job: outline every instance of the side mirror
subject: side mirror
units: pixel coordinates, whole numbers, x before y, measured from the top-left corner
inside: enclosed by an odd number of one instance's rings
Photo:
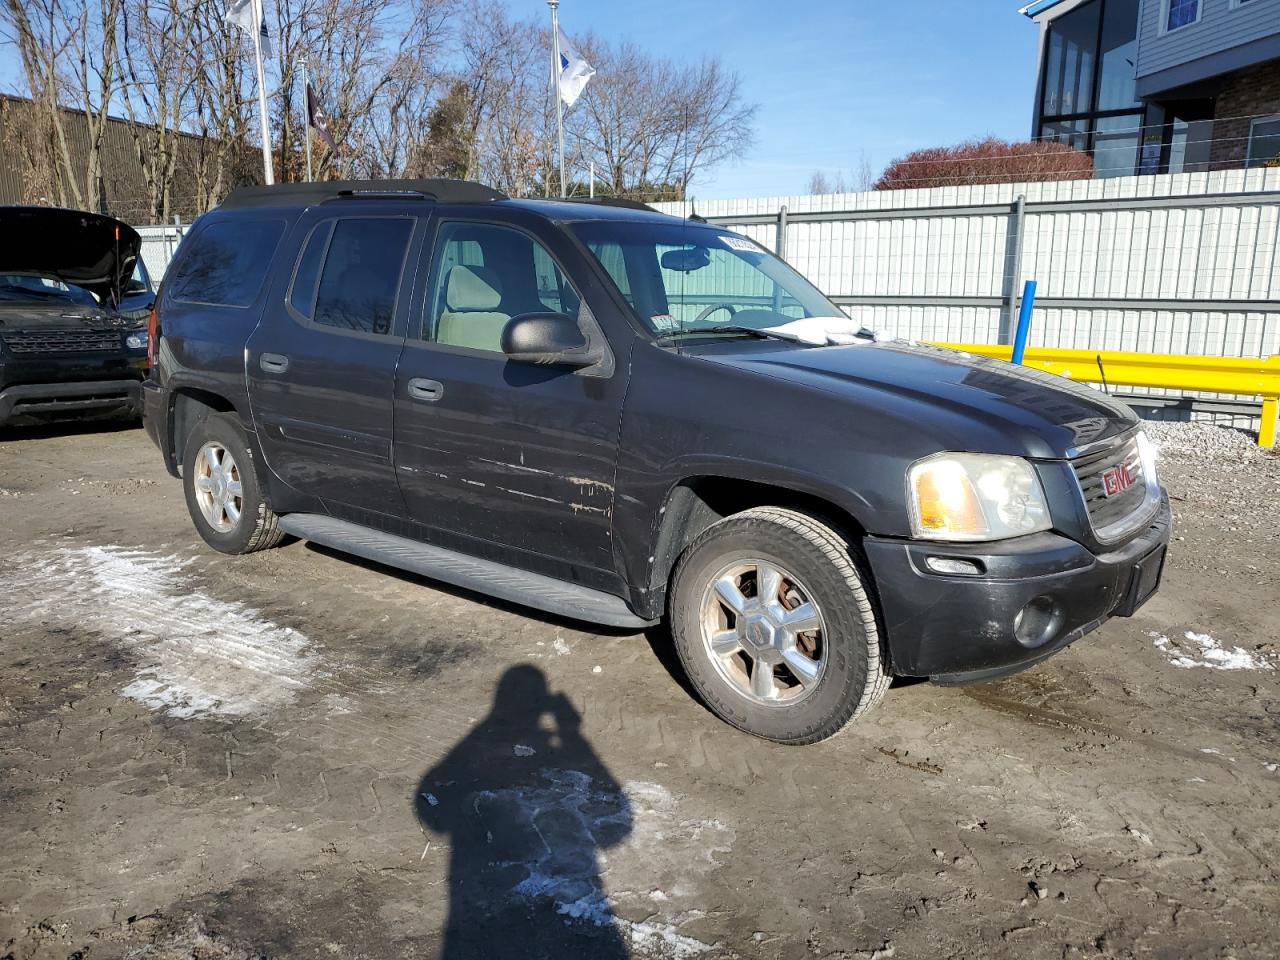
[[[502,352],[513,361],[544,365],[560,365],[574,367],[588,367],[599,361],[598,351],[589,349],[588,342],[574,320],[565,314],[548,312],[544,313],[528,313],[515,316],[504,327],[501,339]]]

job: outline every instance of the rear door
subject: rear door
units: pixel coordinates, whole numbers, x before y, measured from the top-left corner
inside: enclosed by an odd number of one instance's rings
[[[412,272],[423,224],[417,215],[389,211],[386,205],[351,202],[323,205],[303,216],[295,230],[298,254],[288,271],[282,271],[258,328],[247,345],[246,364],[250,395],[264,456],[270,469],[295,489],[325,500],[395,515],[404,510],[392,463],[392,396],[395,366],[403,346]]]
[[[397,472],[410,517],[439,532],[438,540],[462,550],[606,590],[616,586],[611,534],[617,439],[626,380],[625,361],[586,371],[510,362],[501,351],[500,336],[507,319],[522,313],[556,311],[596,324],[571,277],[581,273],[580,254],[551,226],[444,219],[436,229],[428,274],[415,301],[415,319],[397,372],[395,390],[395,443]]]

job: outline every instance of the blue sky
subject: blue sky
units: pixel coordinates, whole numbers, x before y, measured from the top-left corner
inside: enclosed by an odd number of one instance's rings
[[[603,37],[629,38],[647,50],[683,60],[714,53],[741,73],[747,98],[759,105],[757,142],[740,164],[726,165],[694,185],[694,194],[708,199],[804,193],[813,170],[851,169],[863,151],[877,174],[894,157],[915,148],[945,144],[988,133],[1021,140],[1030,134],[1037,36],[1037,25],[1017,13],[1020,3],[1009,0],[631,0],[561,0],[560,19],[567,34],[590,29]],[[506,0],[512,11],[523,17],[550,17],[544,0]]]

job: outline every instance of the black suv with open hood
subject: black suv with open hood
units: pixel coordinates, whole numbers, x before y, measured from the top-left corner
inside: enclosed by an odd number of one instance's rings
[[[132,294],[141,241],[135,229],[113,218],[85,212],[53,208],[0,206],[0,423],[23,417],[45,418],[90,412],[138,416],[141,411],[140,383],[147,369],[147,330],[145,317],[122,312],[119,305]]]
[[[471,183],[424,181],[243,188],[194,226],[170,267],[156,313],[155,368],[144,386],[146,427],[184,488],[195,528],[214,549],[239,554],[278,544],[286,533],[562,616],[639,629],[666,618],[690,680],[713,711],[740,728],[781,742],[809,743],[830,735],[875,704],[896,674],[953,683],[990,679],[1041,661],[1116,616],[1130,616],[1158,586],[1171,519],[1150,446],[1131,410],[1100,392],[1017,366],[867,334],[794,270],[744,235],[632,205],[516,200]]]

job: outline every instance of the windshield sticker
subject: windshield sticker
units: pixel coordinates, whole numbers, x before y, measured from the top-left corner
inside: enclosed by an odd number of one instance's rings
[[[658,332],[667,332],[675,329],[678,325],[673,315],[669,314],[659,314],[651,316],[650,321],[654,328]]]
[[[759,248],[754,242],[742,237],[726,236],[719,237],[723,243],[731,249],[746,252],[756,253],[760,252]]]

